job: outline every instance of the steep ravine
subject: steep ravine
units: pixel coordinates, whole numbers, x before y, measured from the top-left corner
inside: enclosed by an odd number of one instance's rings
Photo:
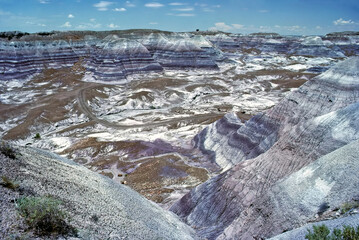
[[[227,134],[221,134],[225,131],[217,131],[221,126],[221,121],[216,122],[203,132],[197,142],[202,142],[202,148],[212,152],[214,161],[223,167],[234,166],[220,175],[211,179],[197,187],[172,206],[171,210],[179,215],[189,224],[196,227],[200,235],[212,239],[248,239],[273,236],[301,222],[294,220],[287,226],[281,224],[288,216],[276,214],[275,210],[263,210],[264,205],[263,200],[272,190],[276,183],[296,172],[307,165],[345,145],[359,139],[359,58],[351,58],[341,63],[319,76],[308,82],[298,89],[290,94],[272,109],[263,114],[254,117],[236,130],[232,128]],[[306,218],[314,217],[316,213],[312,207],[311,212],[307,213]],[[343,202],[349,199],[343,196]],[[301,193],[296,197],[301,199]],[[353,194],[358,192],[355,188]]]
[[[358,58],[354,58],[342,62],[326,72],[306,83],[297,90],[287,96],[278,104],[264,114],[256,115],[244,124],[240,124],[240,119],[234,120],[237,116],[233,115],[230,119],[226,117],[212,124],[203,130],[200,134],[195,137],[196,146],[203,151],[211,152],[216,163],[224,169],[228,169],[243,160],[254,158],[268,150],[280,137],[287,133],[295,126],[299,123],[313,118],[339,109],[352,103],[357,102],[359,93],[358,78],[358,70],[359,62]],[[233,122],[237,122],[237,126],[233,125]]]

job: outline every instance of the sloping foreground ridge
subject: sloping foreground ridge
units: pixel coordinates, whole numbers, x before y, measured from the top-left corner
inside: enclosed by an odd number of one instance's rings
[[[17,180],[21,188],[36,196],[51,196],[62,201],[65,209],[72,217],[71,223],[79,232],[79,239],[196,239],[194,231],[188,226],[179,220],[177,216],[168,211],[164,210],[154,203],[149,201],[129,187],[117,184],[108,178],[91,171],[84,167],[50,152],[28,147],[17,147],[17,159],[10,159],[0,153],[0,174]],[[0,239],[7,237],[12,224],[8,222],[16,219],[7,219],[6,209],[0,209],[3,214],[1,214]]]
[[[197,229],[199,234],[210,239],[249,239],[270,237],[299,226],[314,218],[323,203],[329,205],[329,209],[335,209],[342,203],[348,201],[359,194],[358,180],[351,172],[351,168],[358,169],[359,164],[357,151],[349,160],[340,156],[345,154],[345,148],[338,154],[330,153],[359,139],[359,57],[353,57],[342,62],[305,84],[297,90],[289,94],[277,105],[266,113],[255,116],[244,124],[234,124],[233,116],[219,120],[201,132],[195,139],[197,147],[206,153],[210,153],[214,161],[226,171],[198,186],[172,206],[171,210]],[[319,162],[301,173],[296,173],[312,162]],[[352,167],[339,167],[350,160]]]

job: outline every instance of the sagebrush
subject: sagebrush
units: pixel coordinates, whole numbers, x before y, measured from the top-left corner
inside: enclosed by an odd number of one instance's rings
[[[68,214],[64,211],[60,209],[61,201],[55,199],[51,197],[25,197],[17,200],[17,208],[21,216],[23,216],[27,225],[35,231],[39,235],[76,235],[76,230],[67,223],[70,219]]]

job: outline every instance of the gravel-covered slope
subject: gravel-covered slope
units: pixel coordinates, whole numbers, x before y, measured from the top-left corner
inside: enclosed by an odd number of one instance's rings
[[[37,196],[50,195],[64,202],[64,209],[70,213],[72,219],[71,224],[79,230],[79,237],[83,239],[192,239],[196,238],[193,230],[182,222],[173,214],[162,209],[154,203],[147,200],[129,187],[117,184],[108,178],[93,172],[84,167],[49,152],[27,147],[19,147],[17,156],[15,160],[0,156],[1,163],[0,174],[16,180],[20,185],[21,192]],[[15,224],[8,222],[15,220],[4,216],[11,212],[15,216],[14,211],[7,209],[1,209],[2,216],[0,238],[6,237],[13,233],[16,226],[8,227]],[[19,196],[7,190],[1,189],[8,195]],[[8,203],[0,206],[11,206],[15,203]]]

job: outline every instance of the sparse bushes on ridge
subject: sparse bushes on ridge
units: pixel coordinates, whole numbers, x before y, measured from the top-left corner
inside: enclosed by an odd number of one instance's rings
[[[11,39],[16,38],[18,39],[22,37],[22,36],[29,35],[29,33],[25,32],[16,31],[12,31],[10,32],[0,32],[0,38],[7,38],[9,40],[13,40]]]
[[[351,226],[344,226],[342,231],[336,227],[330,235],[330,231],[326,225],[322,224],[323,225],[313,225],[313,232],[309,229],[308,228],[308,233],[305,235],[305,239],[312,240],[359,240],[359,225],[355,228]]]
[[[76,235],[76,230],[66,222],[70,219],[69,218],[68,214],[59,208],[61,201],[55,199],[51,197],[25,197],[17,200],[17,209],[20,215],[24,217],[25,221],[29,227],[35,231],[39,235]]]
[[[57,33],[56,31],[52,31],[50,32],[38,32],[35,34],[42,36],[50,36]]]

